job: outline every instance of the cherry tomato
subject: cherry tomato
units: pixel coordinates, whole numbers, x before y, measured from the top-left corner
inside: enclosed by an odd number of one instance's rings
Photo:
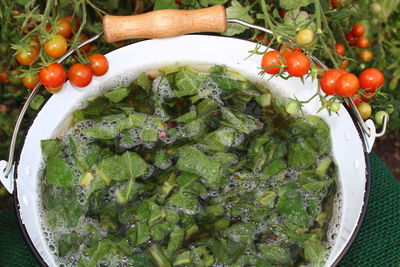
[[[380,4],[375,2],[376,3],[372,3],[370,6],[370,12],[375,15],[379,15],[381,13],[382,9],[381,5]]]
[[[22,65],[27,66],[31,65],[39,55],[39,48],[36,42],[34,41],[30,41],[29,44],[29,46],[25,49],[18,51],[16,55],[16,59],[18,63]]]
[[[9,51],[9,45],[6,43],[0,43],[0,55],[7,55],[7,54]]]
[[[340,109],[340,103],[335,101],[336,102],[332,102],[330,105],[330,107],[329,107],[332,112],[338,112]]]
[[[40,80],[40,78],[38,74],[35,74],[31,75],[23,76],[22,81],[25,87],[32,90],[37,85]]]
[[[78,45],[83,42],[89,39],[90,38],[86,35],[81,33],[79,39]],[[93,45],[89,43],[89,44],[86,45],[81,48],[85,53],[89,52],[92,46]],[[75,34],[73,37],[72,35],[71,42],[73,42],[75,38]]]
[[[286,105],[286,112],[292,115],[296,114],[301,108],[301,103],[298,101],[294,99],[290,99]]]
[[[314,37],[314,31],[310,29],[303,29],[298,32],[296,36],[296,43],[305,47],[309,47],[313,45]]]
[[[355,95],[351,96],[351,98],[356,106],[358,106],[361,102],[361,95],[359,94],[353,94]]]
[[[353,36],[360,37],[364,35],[365,31],[366,31],[365,26],[364,26],[360,24],[357,24],[353,26],[352,31]]]
[[[362,72],[361,73],[359,77],[360,83],[360,87],[363,89],[368,89],[367,92],[375,92],[377,88],[383,86],[385,81],[384,76],[381,71],[378,70],[374,68],[371,68],[367,69]]]
[[[72,25],[69,19],[67,18],[59,18],[57,21],[56,32],[66,38],[70,37],[70,36],[72,33]]]
[[[339,70],[342,74],[347,73],[349,72],[345,69],[343,68],[341,68],[339,69]]]
[[[68,73],[69,82],[78,87],[84,87],[88,85],[92,80],[92,75],[93,77],[92,71],[89,67],[79,63],[71,66]]]
[[[271,74],[275,74],[279,73],[281,65],[282,65],[280,58],[280,54],[279,51],[269,51],[263,55],[262,59],[261,66],[265,71],[267,73]]]
[[[357,47],[362,49],[370,47],[369,46],[369,39],[366,37],[360,37],[356,42]]]
[[[343,60],[340,64],[340,68],[347,72],[345,69],[349,66],[349,61],[350,60],[347,59]]]
[[[346,2],[349,0],[331,0],[331,3],[332,7],[337,8],[343,7],[348,5],[347,4]]]
[[[9,82],[8,77],[8,73],[7,71],[4,71],[0,72],[0,83],[7,84]]]
[[[279,12],[280,17],[283,19],[284,19],[286,14],[286,10],[285,9],[281,9]]]
[[[67,50],[67,42],[63,35],[57,34],[55,34],[51,39],[45,42],[44,47],[45,52],[50,56],[55,58],[63,56]]]
[[[356,75],[355,75],[351,73],[345,73],[340,76],[337,80],[335,89],[338,94],[343,97],[350,97],[356,93],[358,91],[359,87],[359,81]]]
[[[42,68],[39,75],[40,79],[44,86],[49,88],[51,89],[55,89],[61,86],[62,86],[66,79],[66,73],[64,68],[61,64],[57,63],[53,63],[48,66],[44,68]]]
[[[368,62],[372,60],[373,56],[372,52],[368,50],[363,50],[365,51],[360,52],[359,57],[362,62]]]
[[[65,19],[69,21],[71,23],[72,29],[75,33],[79,30],[80,24],[79,20],[75,15],[72,19],[72,16],[66,16]]]
[[[372,110],[371,106],[367,103],[365,102],[361,102],[357,107],[358,110],[362,118],[365,120],[369,118],[371,116]]]
[[[301,77],[308,73],[310,69],[310,62],[307,56],[299,52],[296,52],[291,54],[291,55],[287,57],[286,62],[287,65],[286,70],[289,74],[295,77]]]
[[[369,102],[375,98],[374,93],[375,92],[363,92],[363,94],[361,94],[361,100],[366,101],[364,102]]]
[[[101,76],[108,72],[109,64],[107,59],[104,55],[100,54],[94,54],[88,57],[88,58],[90,62],[88,66],[92,71],[93,75],[97,76]]]
[[[359,37],[355,36],[354,36],[352,32],[350,32],[345,35],[345,39],[346,39],[350,46],[355,46],[357,41]]]
[[[20,77],[21,71],[17,69],[15,69],[11,71],[9,76],[8,78],[9,82],[13,85],[20,85],[21,83],[21,79]]]
[[[383,124],[383,120],[385,116],[389,116],[387,112],[382,110],[380,111],[378,111],[375,115],[375,121],[378,125],[382,125]]]
[[[344,56],[346,52],[346,49],[344,45],[342,44],[336,44],[335,47],[336,53],[339,55]]]
[[[181,1],[179,0],[175,0],[175,3],[179,5],[181,4]]]
[[[54,94],[59,92],[64,87],[62,86],[55,88],[51,88],[45,87],[46,91],[48,91],[50,93]]]
[[[342,74],[339,70],[335,69],[330,69],[324,73],[320,80],[320,85],[323,92],[328,95],[335,95],[336,93],[336,88],[335,90],[337,80]]]
[[[301,52],[301,48],[296,46],[286,47],[286,45],[282,45],[280,49],[280,53],[285,60],[286,62],[287,57],[294,53],[295,52]]]

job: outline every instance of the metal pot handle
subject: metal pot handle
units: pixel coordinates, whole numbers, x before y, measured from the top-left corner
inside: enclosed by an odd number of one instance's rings
[[[4,170],[0,174],[0,181],[10,193],[12,193],[14,181],[13,177],[14,171],[14,157],[16,146],[16,141],[22,120],[26,112],[28,107],[39,89],[41,85],[40,81],[32,91],[25,103],[20,113],[15,126],[11,141],[8,162],[4,161],[0,161],[0,170]],[[349,98],[350,104],[356,116],[358,123],[361,127],[365,136],[367,150],[370,152],[375,138],[384,135],[389,116],[384,117],[382,130],[378,133],[375,133],[375,127],[372,121],[368,120],[366,124],[361,117],[353,101]],[[227,19],[225,23],[235,23],[273,35],[273,32],[267,28],[255,25],[236,19]],[[105,33],[101,32],[93,37],[78,45],[77,49],[72,49],[56,62],[61,63],[78,49],[89,43],[90,43],[99,38]],[[221,6],[216,9],[212,9],[212,12],[217,12],[220,17],[224,17],[225,11]],[[328,69],[320,60],[313,56],[311,56],[313,61],[324,69]],[[188,32],[192,32],[189,27],[185,32],[176,32],[176,26],[172,26],[175,30],[172,36],[180,35]],[[219,23],[216,31],[223,31],[226,27],[222,27],[223,23]],[[109,33],[110,29],[116,29],[112,27],[105,27],[106,36],[110,36]],[[157,14],[163,14],[171,11],[165,10],[159,10]],[[209,31],[210,28],[199,28],[198,31]],[[204,24],[204,20],[199,20],[198,24]],[[146,15],[155,14],[155,12],[148,12],[150,13],[141,15]],[[201,17],[208,14],[200,13]],[[284,37],[286,39],[290,41],[290,38]],[[206,16],[207,20],[212,19]],[[211,12],[210,8],[207,9]],[[135,36],[136,37],[142,37],[140,36]]]

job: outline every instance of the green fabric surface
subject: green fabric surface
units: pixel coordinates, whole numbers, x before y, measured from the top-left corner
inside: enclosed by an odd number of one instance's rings
[[[370,154],[372,174],[373,174],[369,204],[366,217],[358,235],[350,249],[342,261],[339,266],[343,267],[350,266],[355,267],[382,266],[386,267],[393,266],[400,266],[400,184],[395,180],[390,172],[377,156],[374,152]],[[24,241],[20,230],[18,224],[14,210],[7,210],[0,212],[0,266],[5,267],[11,266],[22,267],[38,266],[37,262]]]

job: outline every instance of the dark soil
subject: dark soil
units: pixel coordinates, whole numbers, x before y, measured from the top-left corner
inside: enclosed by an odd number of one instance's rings
[[[400,182],[400,132],[392,132],[376,140],[375,144],[373,149],[379,156],[386,165],[391,171],[396,179]]]

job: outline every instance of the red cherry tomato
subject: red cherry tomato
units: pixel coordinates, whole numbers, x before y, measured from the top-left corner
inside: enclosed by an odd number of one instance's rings
[[[26,88],[33,90],[36,85],[37,85],[40,80],[40,78],[38,74],[32,74],[34,75],[29,75],[25,76],[22,78],[22,82]]]
[[[342,75],[341,71],[340,71],[336,69],[331,69],[327,71],[326,71],[320,79],[320,84],[322,91],[326,93],[328,95],[335,95],[336,93],[336,88],[335,90],[336,85],[336,82],[341,75]]]
[[[7,71],[2,71],[4,72],[0,72],[0,83],[6,84],[10,81],[8,79],[8,75]]]
[[[78,45],[83,42],[89,39],[90,38],[86,35],[81,33],[79,39]],[[85,53],[89,52],[92,46],[92,44],[90,43],[86,45],[81,48]],[[72,35],[71,42],[73,42],[75,38],[75,34],[73,37]]]
[[[62,86],[66,79],[66,73],[64,68],[61,64],[57,63],[53,63],[48,66],[44,68],[41,69],[39,76],[40,76],[40,80],[43,84],[44,86],[49,88],[51,89],[55,89],[61,86]]]
[[[351,96],[351,98],[356,106],[358,106],[361,102],[361,95],[359,94],[353,94],[355,95]]]
[[[45,52],[50,56],[53,57],[57,58],[63,56],[67,50],[67,42],[63,35],[57,34],[55,34],[51,39],[45,42],[44,47]]]
[[[363,92],[365,93],[361,94],[361,98],[364,102],[368,102],[374,99],[375,98],[374,93],[375,92]]]
[[[364,26],[360,24],[357,24],[353,26],[352,30],[352,34],[357,37],[359,37],[363,36],[366,30]]]
[[[280,55],[279,51],[270,51],[266,53],[265,53],[262,58],[261,66],[265,71],[267,73],[271,74],[275,74],[279,73],[281,65]]]
[[[350,32],[346,34],[345,37],[348,42],[350,46],[355,46],[357,41],[359,37],[355,36],[354,36],[352,32]]]
[[[360,37],[356,42],[357,47],[362,49],[370,47],[369,46],[369,39],[366,37]]]
[[[287,68],[286,66],[286,71],[291,75],[295,77],[301,77],[308,73],[310,69],[310,62],[307,56],[299,52],[296,52],[287,57],[286,62]]]
[[[359,77],[360,83],[360,87],[363,89],[368,89],[367,92],[375,92],[379,87],[383,86],[385,81],[384,76],[381,71],[378,70],[374,68],[371,68],[367,69],[362,72],[361,73]]]
[[[283,19],[284,19],[286,14],[286,10],[285,9],[281,9],[279,12],[280,17]]]
[[[67,18],[60,18],[57,20],[57,24],[55,32],[58,34],[59,34],[66,38],[70,37],[70,36],[72,33],[72,25],[69,19]],[[51,26],[52,25],[48,24],[46,26],[46,31],[49,32],[51,28]]]
[[[286,62],[287,57],[296,52],[301,52],[301,48],[299,47],[294,46],[288,47],[285,46],[287,45],[282,45],[280,49],[280,53],[285,60]]]
[[[69,21],[71,23],[72,29],[75,33],[79,30],[80,24],[79,20],[75,15],[73,19],[72,16],[66,16],[65,19]]]
[[[346,49],[344,45],[342,44],[336,44],[335,47],[336,53],[339,55],[344,56],[346,52]]]
[[[349,0],[331,0],[331,3],[332,7],[337,8],[343,7],[347,5],[347,3],[345,3]]]
[[[78,63],[71,66],[68,73],[69,82],[78,87],[84,87],[88,85],[92,80],[92,76],[93,76],[91,69],[87,66]]]
[[[337,93],[343,97],[350,97],[356,93],[358,91],[359,87],[359,81],[356,75],[355,75],[351,73],[347,73],[343,74],[337,79],[335,88]]]
[[[88,66],[92,71],[93,75],[97,76],[101,76],[108,72],[109,64],[107,59],[104,55],[100,54],[94,54],[88,57],[88,58],[90,62]]]

